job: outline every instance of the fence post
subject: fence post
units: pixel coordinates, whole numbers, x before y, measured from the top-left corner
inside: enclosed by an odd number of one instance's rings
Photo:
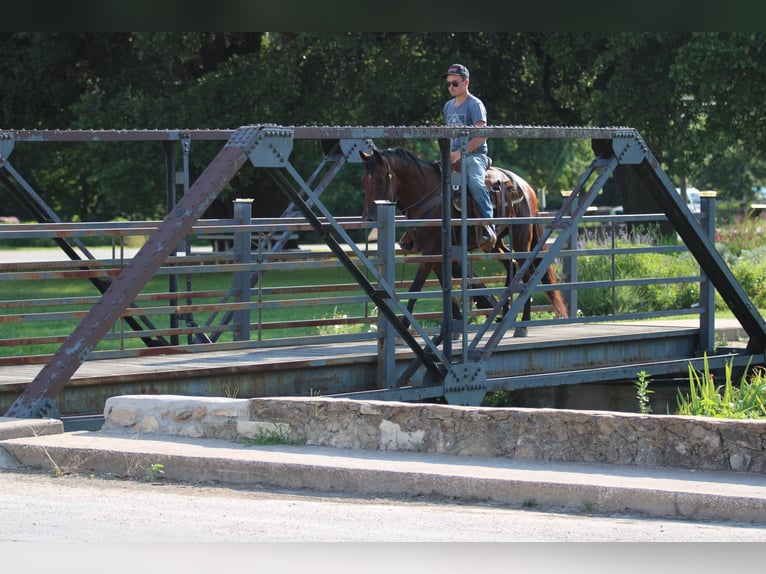
[[[377,248],[378,252],[380,278],[392,287],[395,283],[395,203],[387,201],[375,201],[378,218]],[[395,343],[396,331],[383,313],[378,312],[377,327],[379,335],[378,340],[378,380],[381,385],[388,388],[394,385],[397,379],[395,371]],[[384,303],[391,306],[388,300]]]
[[[252,262],[251,245],[251,233],[250,229],[242,230],[236,229],[233,234],[233,258],[236,263],[247,264]],[[236,341],[246,341],[250,339],[250,308],[233,311],[234,333],[232,338]],[[233,287],[239,295],[239,301],[243,303],[250,303],[250,276],[251,272],[249,268],[234,272],[233,281]],[[236,225],[250,225],[252,217],[252,199],[234,199],[234,219]]]
[[[578,276],[577,255],[563,255],[562,270],[565,279],[567,283],[574,283],[578,281]],[[570,317],[577,317],[578,303],[578,293],[576,288],[562,290],[562,293],[568,306]],[[571,250],[577,246],[577,226],[572,231],[563,248],[565,250]],[[572,190],[566,190],[561,192],[561,194],[564,200],[572,194]],[[577,209],[577,197],[572,202],[570,213]]]
[[[700,270],[700,347],[705,352],[712,353],[715,346],[715,290],[711,282],[704,272]],[[702,191],[700,195],[700,207],[701,215],[700,222],[711,241],[715,244],[716,232],[715,218],[716,210],[716,191]]]
[[[174,154],[171,141],[167,141],[163,143],[165,153],[166,167],[166,203],[167,213],[170,213],[176,206],[175,171]],[[168,290],[172,295],[169,301],[170,306],[175,308],[180,303],[175,295],[178,291],[178,275],[172,272],[168,277]],[[179,325],[179,315],[173,312],[169,318],[169,327],[172,329],[177,329]],[[176,333],[170,336],[171,345],[179,345],[179,337]],[[177,246],[170,252],[171,257],[177,254]]]

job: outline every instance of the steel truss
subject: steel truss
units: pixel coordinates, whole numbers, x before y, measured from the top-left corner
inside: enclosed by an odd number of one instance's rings
[[[750,337],[746,355],[758,355],[762,363],[766,341],[766,324],[718,253],[698,221],[692,216],[636,130],[629,128],[510,126],[475,128],[422,127],[292,127],[258,125],[229,130],[84,130],[0,131],[0,156],[5,160],[17,141],[179,141],[187,147],[192,139],[221,140],[227,142],[119,276],[8,411],[7,417],[44,417],[56,412],[54,398],[109,328],[116,321],[233,176],[248,160],[255,168],[265,168],[291,200],[290,208],[302,213],[417,357],[392,388],[348,396],[387,398],[443,396],[452,404],[479,404],[494,381],[488,381],[485,366],[504,334],[510,327],[555,258],[561,252],[603,186],[618,167],[635,170],[708,277]],[[444,157],[448,138],[460,138],[463,143],[476,136],[491,138],[547,139],[591,139],[596,156],[515,277],[523,277],[537,258],[539,262],[526,283],[514,278],[471,340],[464,325],[456,326],[449,313],[452,290],[449,280],[442,289],[446,315],[441,332],[431,339],[396,294],[391,283],[352,240],[319,199],[321,194],[344,163],[358,161],[357,149],[369,149],[374,139],[438,139]],[[306,182],[289,161],[294,139],[331,140],[333,150]],[[449,176],[443,178],[443,237],[450,235]],[[422,365],[426,368],[425,386],[407,393],[407,379]],[[453,356],[451,332],[462,327],[462,353]],[[484,344],[480,344],[507,302],[510,306]],[[445,271],[452,258],[450,241],[443,241]],[[366,273],[341,249],[342,242],[349,246]],[[422,341],[422,345],[405,327],[400,317],[406,317]],[[314,183],[326,165],[332,166],[318,184]],[[460,232],[466,245],[466,223],[464,214]],[[466,277],[467,259],[461,256],[464,281]],[[468,296],[464,287],[463,300],[465,306]]]

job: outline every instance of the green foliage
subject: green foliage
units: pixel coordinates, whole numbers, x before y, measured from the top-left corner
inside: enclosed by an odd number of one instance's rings
[[[755,305],[760,308],[766,307],[766,248],[763,244],[763,237],[766,232],[766,220],[759,217],[734,217],[732,221],[718,226],[716,242],[716,247],[725,262]],[[716,293],[716,309],[723,309],[728,308],[720,296]]]
[[[637,379],[634,383],[634,387],[636,391],[636,395],[639,406],[639,412],[642,414],[650,414],[652,410],[650,403],[650,399],[649,395],[654,393],[654,391],[648,388],[651,381],[650,376],[644,370],[637,373]]]
[[[732,272],[745,291],[750,297],[755,306],[759,308],[766,308],[766,247],[760,247],[756,249],[744,251],[741,256],[734,264],[731,268]],[[718,293],[717,298],[716,308],[726,308],[725,304]]]
[[[297,444],[297,442],[291,438],[289,425],[282,423],[276,423],[267,427],[259,427],[249,436],[240,435],[235,438],[234,442],[247,446],[260,446]]]
[[[444,100],[443,71],[451,62],[461,61],[471,69],[471,91],[486,101],[490,125],[627,125],[639,129],[672,179],[686,178],[702,189],[716,189],[730,197],[739,197],[766,176],[766,163],[760,150],[766,149],[766,119],[759,111],[766,92],[766,49],[759,33],[701,32],[585,33],[431,32],[403,33],[381,32],[92,32],[62,33],[0,32],[0,66],[3,79],[0,124],[6,128],[50,129],[71,128],[150,129],[228,128],[261,123],[292,125],[441,125]],[[163,147],[156,144],[75,144],[16,146],[11,160],[63,220],[154,219],[165,211],[165,168]],[[592,155],[588,140],[492,140],[490,150],[497,164],[517,170],[550,196],[551,206],[556,207],[561,189],[570,189]],[[223,194],[258,198],[257,209],[278,210],[282,194],[251,170],[232,181]],[[327,190],[327,199],[342,214],[358,213],[358,173]],[[220,143],[195,142],[190,153],[192,181],[220,147]],[[318,147],[296,147],[291,159],[302,171],[316,167]],[[434,141],[376,142],[380,147],[408,144],[425,157],[438,157]]]
[[[696,283],[656,283],[649,285],[633,285],[611,288],[593,288],[581,289],[578,294],[578,307],[585,316],[604,315],[688,308],[699,301],[699,289]],[[578,258],[578,276],[581,281],[602,281],[614,279],[663,278],[699,275],[699,266],[688,253],[677,253],[637,253],[583,256]],[[643,233],[637,232],[615,240],[615,248],[648,246],[657,241],[657,236],[653,231]],[[580,238],[579,247],[591,249],[610,247],[609,239],[601,235],[587,235]]]
[[[144,476],[144,480],[148,482],[155,481],[164,478],[164,465],[160,463],[155,463],[146,468]]]
[[[729,255],[729,260],[735,260],[740,257],[743,253],[757,248],[763,245],[763,237],[766,232],[766,220],[760,217],[756,217],[736,216],[729,222],[723,225],[719,225],[717,230],[716,247],[720,250],[725,250]]]
[[[766,418],[766,371],[758,366],[749,376],[746,369],[737,385],[733,381],[733,368],[731,362],[725,365],[725,380],[723,385],[716,386],[713,374],[710,372],[707,355],[705,355],[703,372],[699,373],[689,364],[689,395],[684,395],[679,387],[677,401],[678,407],[677,414],[737,419],[755,419]]]
[[[510,392],[503,390],[495,390],[487,393],[482,401],[481,406],[490,407],[510,407],[515,406]]]

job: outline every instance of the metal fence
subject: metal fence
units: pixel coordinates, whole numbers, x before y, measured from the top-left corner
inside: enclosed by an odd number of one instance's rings
[[[244,211],[230,220],[200,220],[88,357],[94,359],[168,353],[181,346],[188,352],[375,340],[396,335],[378,315],[374,304],[331,252],[322,248],[271,249],[286,243],[273,238],[298,235],[311,230],[303,218],[270,220],[254,219],[248,216],[249,203],[241,201]],[[0,364],[43,363],[59,347],[135,254],[135,246],[156,229],[161,222],[0,224]],[[555,318],[545,305],[538,305],[529,325],[646,319],[671,316],[700,316],[703,346],[713,347],[714,293],[695,263],[693,273],[668,275],[669,264],[656,270],[664,272],[640,277],[626,274],[623,263],[642,253],[681,258],[688,251],[682,242],[667,244],[637,240],[640,230],[649,230],[665,218],[661,215],[588,215],[557,260],[556,270],[571,313],[568,319]],[[410,279],[423,256],[394,254],[372,242],[365,246],[366,257],[381,269],[380,277],[394,277],[398,298],[418,300],[414,317],[438,333],[442,303],[440,287],[434,278],[419,292],[409,293]],[[668,289],[683,288],[694,294],[691,304],[674,308],[625,310],[621,300],[663,286]],[[391,240],[406,228],[442,224],[438,221],[414,221],[391,217],[390,222],[366,223],[357,218],[337,218],[343,228],[368,237],[372,231]],[[477,253],[467,256],[484,287],[482,293],[500,295],[504,288],[504,273],[496,255]],[[58,260],[39,261],[22,245],[47,243],[62,248]],[[487,312],[472,308],[465,329],[472,331]],[[453,281],[453,296],[474,295],[477,290]],[[705,199],[701,217],[714,220],[715,199]],[[600,302],[597,313],[584,313],[582,303],[595,295]],[[209,242],[231,237],[224,250],[210,251]],[[515,221],[549,223],[550,216]],[[543,302],[542,290],[551,288],[539,285],[534,302]],[[514,252],[511,256],[521,262],[527,254]],[[596,278],[592,271],[596,260],[600,271]]]

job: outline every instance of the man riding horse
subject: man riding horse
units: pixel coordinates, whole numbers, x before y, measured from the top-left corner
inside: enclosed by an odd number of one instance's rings
[[[479,230],[479,248],[491,252],[496,240],[495,228],[491,221],[493,214],[492,204],[485,183],[486,173],[489,166],[488,148],[486,138],[476,137],[467,141],[465,162],[467,186],[475,205],[478,217],[487,221]],[[452,98],[445,103],[443,110],[446,125],[472,126],[483,127],[487,125],[487,114],[485,106],[480,99],[469,92],[470,76],[469,70],[461,64],[452,64],[446,73],[447,87]],[[450,166],[460,165],[462,154],[460,138],[452,138],[450,150]]]

